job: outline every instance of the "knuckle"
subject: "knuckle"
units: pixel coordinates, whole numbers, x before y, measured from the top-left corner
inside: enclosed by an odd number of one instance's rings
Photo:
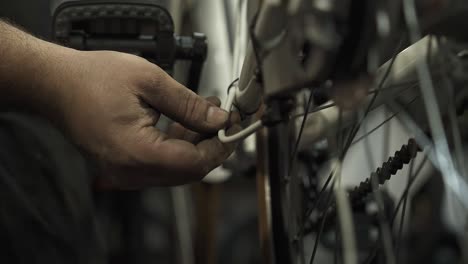
[[[189,93],[188,92],[185,96],[185,100],[180,104],[182,108],[180,112],[184,114],[182,118],[185,122],[189,123],[198,122],[202,121],[200,117],[200,101],[196,96]]]
[[[154,91],[159,90],[158,88],[164,85],[164,76],[158,72],[156,70],[156,72],[151,70],[147,70],[142,73],[141,81],[144,83],[145,88],[150,89]]]
[[[168,100],[169,95],[167,93],[164,89],[160,89],[165,85],[165,77],[162,73],[147,70],[146,71],[142,71],[140,75],[136,79],[136,84],[135,88],[137,89],[136,93],[142,93],[144,98],[159,98],[162,100]]]
[[[150,91],[159,90],[156,88],[162,87],[165,83],[167,78],[165,74],[158,66],[152,65],[148,62],[143,60],[140,61],[136,60],[134,64],[135,72],[134,70],[135,81],[137,82],[137,86],[141,86],[144,90],[152,90]]]

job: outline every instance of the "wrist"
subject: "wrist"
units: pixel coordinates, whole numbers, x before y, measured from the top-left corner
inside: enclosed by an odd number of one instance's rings
[[[65,95],[63,82],[60,77],[72,63],[70,61],[73,56],[77,51],[63,47],[38,39],[4,22],[0,21],[0,35],[5,36],[0,39],[0,103],[2,109],[18,111],[27,111],[35,113],[48,115],[58,110],[60,97]]]
[[[76,50],[60,46],[49,42],[41,41],[39,47],[37,59],[32,64],[30,76],[34,76],[33,80],[36,85],[37,91],[31,95],[38,97],[32,98],[30,104],[41,114],[53,119],[61,118],[62,112],[65,106],[70,103],[71,97],[70,93],[73,88],[70,79],[73,78],[76,59],[79,56],[80,52]]]

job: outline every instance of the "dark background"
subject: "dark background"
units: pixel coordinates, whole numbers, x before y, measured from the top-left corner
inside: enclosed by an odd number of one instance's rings
[[[50,14],[50,0],[3,0],[0,3],[0,17],[7,18],[16,24],[22,26],[28,31],[40,37],[48,39],[50,36],[51,15]]]

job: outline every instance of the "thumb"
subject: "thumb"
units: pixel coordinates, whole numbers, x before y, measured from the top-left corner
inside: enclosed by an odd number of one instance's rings
[[[180,123],[185,127],[197,132],[214,132],[224,127],[229,117],[228,113],[209,101],[199,96],[176,81],[160,69],[155,76],[155,80],[151,81],[144,89],[142,97],[145,101],[154,108],[175,121]]]

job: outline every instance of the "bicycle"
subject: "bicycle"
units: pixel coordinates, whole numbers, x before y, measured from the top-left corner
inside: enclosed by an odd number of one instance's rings
[[[453,27],[468,11],[468,5],[462,1],[342,1],[338,4],[330,1],[284,1],[264,0],[247,28],[239,23],[239,35],[248,34],[250,44],[236,42],[236,50],[248,49],[238,80],[229,85],[228,96],[222,107],[230,111],[233,105],[245,116],[254,116],[262,104],[266,109],[262,116],[238,134],[227,136],[222,129],[218,137],[225,142],[240,140],[257,131],[257,177],[260,214],[260,235],[263,263],[314,263],[318,251],[322,251],[322,262],[366,263],[437,262],[440,254],[450,252],[450,261],[467,261],[462,249],[466,248],[468,196],[467,174],[464,162],[466,158],[464,116],[466,95],[465,34]],[[369,172],[361,183],[356,179],[349,180],[356,186],[346,191],[344,182],[350,167],[348,155],[358,145],[364,154]],[[389,143],[390,132],[384,132],[383,147],[369,145],[369,137],[397,119],[407,131],[406,140],[396,147]],[[435,224],[429,227],[438,231],[427,237],[430,245],[415,246],[407,241],[421,241],[421,231],[413,225],[428,215]],[[381,185],[400,177],[405,174],[401,197],[393,198]],[[384,106],[392,113],[384,113],[383,121],[369,129],[369,119]],[[376,165],[379,161],[372,156],[371,151],[382,151],[381,156],[394,152],[381,166]],[[303,163],[297,163],[297,156],[309,154]],[[405,215],[413,203],[412,220]],[[313,247],[304,247],[313,238]],[[328,167],[325,177],[319,176]],[[245,6],[242,19],[246,19]],[[424,213],[425,208],[434,214]],[[409,219],[411,226],[404,227]]]

